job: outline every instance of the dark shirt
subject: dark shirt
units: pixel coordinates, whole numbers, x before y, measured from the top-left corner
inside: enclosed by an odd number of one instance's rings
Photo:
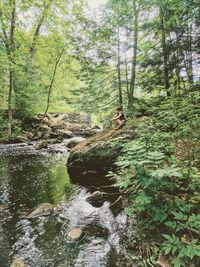
[[[123,111],[119,111],[119,113],[118,113],[120,117],[119,116],[119,120],[126,120],[125,117],[125,116]]]

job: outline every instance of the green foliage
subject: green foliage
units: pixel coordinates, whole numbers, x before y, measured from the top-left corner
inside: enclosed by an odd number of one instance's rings
[[[170,235],[163,234],[163,236],[166,240],[166,243],[162,246],[162,250],[164,254],[164,255],[168,255],[170,253],[176,257],[173,261],[174,267],[188,266],[187,264],[191,263],[192,260],[196,258],[200,257],[200,245],[199,240],[195,239],[193,239],[190,241],[185,241],[184,238],[180,238],[175,235],[174,234]]]
[[[158,236],[154,237],[158,244],[159,250],[165,254],[173,258],[173,266],[188,266],[187,264],[193,262],[197,267],[199,263],[200,243],[200,223],[199,208],[200,196],[199,192],[200,188],[200,180],[199,169],[200,165],[199,154],[199,132],[196,126],[199,122],[199,111],[196,107],[199,103],[199,94],[196,92],[196,99],[192,101],[194,95],[187,94],[187,97],[169,99],[156,105],[152,104],[152,116],[139,119],[136,120],[135,126],[138,137],[137,139],[124,144],[123,155],[119,157],[116,163],[118,169],[117,173],[109,174],[117,180],[117,185],[120,189],[125,190],[129,193],[129,204],[125,209],[128,215],[135,214],[140,233],[145,233],[153,236],[155,231],[164,237],[161,240]],[[177,106],[173,105],[177,102]]]
[[[75,91],[80,85],[80,81],[76,78],[75,74],[81,66],[73,55],[75,50],[75,46],[73,38],[77,33],[76,23],[74,22],[82,11],[83,5],[83,1],[76,1],[76,3],[71,3],[60,1],[53,1],[49,0],[39,1],[23,1],[19,2],[5,0],[0,5],[0,40],[1,38],[0,47],[0,95],[1,99],[0,104],[0,111],[8,109],[12,111],[14,120],[11,119],[13,134],[18,133],[24,120],[44,111],[47,104],[47,96],[54,72],[55,63],[61,50],[65,48],[63,55],[56,72],[50,102],[50,111],[63,111],[72,109],[69,105],[70,91],[72,87]],[[8,102],[8,94],[9,90],[11,94],[10,105]],[[9,84],[10,74],[11,72],[13,81]],[[5,116],[5,124],[8,124],[8,116]],[[2,129],[2,134],[6,135],[4,129]],[[13,23],[13,30],[10,29]],[[15,16],[11,21],[11,16]]]

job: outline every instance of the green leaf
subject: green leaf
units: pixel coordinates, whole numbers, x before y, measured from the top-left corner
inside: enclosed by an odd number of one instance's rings
[[[174,266],[175,267],[179,267],[183,266],[184,267],[185,265],[185,263],[184,258],[178,257],[173,260]]]

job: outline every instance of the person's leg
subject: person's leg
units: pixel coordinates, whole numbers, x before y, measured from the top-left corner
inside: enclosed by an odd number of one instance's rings
[[[117,129],[118,129],[125,125],[125,120],[118,120],[118,124]]]
[[[112,122],[116,127],[117,125],[117,120],[115,119],[113,119]]]
[[[116,125],[115,129],[119,129],[121,126],[121,122],[118,118],[116,121]]]

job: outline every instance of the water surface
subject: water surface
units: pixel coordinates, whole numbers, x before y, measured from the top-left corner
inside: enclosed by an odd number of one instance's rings
[[[87,202],[87,197],[91,194],[86,188],[75,186],[71,184],[68,176],[66,167],[67,153],[57,154],[48,153],[48,151],[35,151],[32,146],[24,145],[0,145],[0,267],[8,267],[12,261],[13,256],[23,259],[29,267],[82,267],[80,266],[91,267],[106,266],[115,267],[116,258],[120,253],[120,239],[126,225],[126,218],[123,214],[113,215],[110,209],[110,202],[105,202],[101,208],[95,208]],[[56,208],[52,215],[48,216],[43,216],[33,219],[26,218],[33,210],[36,206],[46,202],[54,204]],[[78,242],[72,242],[67,239],[67,235],[68,231],[76,227],[81,228],[85,234],[83,238]]]

